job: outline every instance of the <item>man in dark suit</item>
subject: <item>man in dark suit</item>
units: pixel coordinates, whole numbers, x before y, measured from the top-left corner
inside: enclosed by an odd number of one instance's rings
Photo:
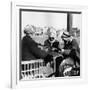
[[[33,60],[40,59],[44,59],[46,63],[50,61],[52,58],[52,56],[48,54],[49,53],[42,50],[38,47],[39,44],[35,42],[32,38],[32,36],[34,32],[31,30],[29,25],[25,27],[24,31],[25,35],[22,40],[22,61]],[[47,60],[47,57],[49,57],[49,60]]]
[[[76,40],[77,39],[75,39],[71,36],[70,36],[68,32],[63,32],[63,34],[61,38],[64,40],[65,45],[64,50],[65,48],[64,54],[66,57],[69,56],[73,59],[74,59],[75,62],[79,62],[77,63],[80,64],[80,49],[78,44]]]

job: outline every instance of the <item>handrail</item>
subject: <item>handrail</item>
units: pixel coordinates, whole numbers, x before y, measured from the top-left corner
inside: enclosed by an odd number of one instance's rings
[[[25,60],[21,61],[21,64],[29,64],[33,63],[44,62],[43,59],[36,59],[38,60],[33,60],[23,61]]]

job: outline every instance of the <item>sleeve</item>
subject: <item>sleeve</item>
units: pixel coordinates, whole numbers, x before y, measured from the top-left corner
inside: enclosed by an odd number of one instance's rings
[[[47,40],[44,42],[44,46],[49,47],[50,46],[48,40]]]
[[[58,49],[59,42],[57,41],[55,41],[52,46],[53,47]]]
[[[73,38],[72,45],[72,49],[74,49],[78,51],[80,54],[80,49],[78,44],[76,40],[74,39]]]
[[[35,57],[40,58],[45,58],[47,55],[47,53],[39,48],[38,49],[38,44],[33,40],[31,38],[27,38],[27,44],[29,48],[29,50]]]
[[[70,55],[71,53],[71,57],[72,55],[75,60],[75,56],[79,62],[80,56],[80,49],[78,44],[76,40],[74,39],[72,42],[72,49]]]

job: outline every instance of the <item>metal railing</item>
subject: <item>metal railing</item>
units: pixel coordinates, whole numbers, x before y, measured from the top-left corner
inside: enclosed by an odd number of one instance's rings
[[[42,69],[45,65],[43,60],[41,59],[37,59],[39,60],[34,60],[22,61],[21,64],[21,79],[23,80],[27,80],[35,78],[40,78],[44,77],[42,70]]]

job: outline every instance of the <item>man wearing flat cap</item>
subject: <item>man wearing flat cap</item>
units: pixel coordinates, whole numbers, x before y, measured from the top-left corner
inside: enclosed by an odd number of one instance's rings
[[[69,56],[73,59],[74,59],[75,62],[79,62],[77,63],[80,64],[80,49],[78,44],[76,40],[76,39],[73,38],[69,33],[70,32],[63,32],[62,36],[61,37],[64,41],[65,44],[64,49],[65,49],[64,54],[65,56]]]
[[[47,62],[51,60],[52,56],[48,54],[49,53],[42,50],[38,47],[38,43],[35,42],[32,38],[34,32],[30,27],[28,24],[24,29],[25,36],[23,37],[22,42],[22,60],[24,61],[33,60],[40,59],[44,59],[46,63]],[[47,60],[47,57],[49,57],[49,60]]]

